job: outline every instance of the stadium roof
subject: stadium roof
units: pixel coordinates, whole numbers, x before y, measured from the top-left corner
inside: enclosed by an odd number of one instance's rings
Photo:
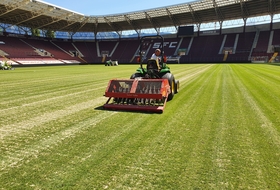
[[[173,26],[175,27],[189,25],[200,25],[201,23],[220,22],[237,19],[242,19],[246,20],[247,18],[266,15],[280,14],[280,0],[203,0],[197,1],[165,7],[161,7],[147,10],[119,14],[98,16],[89,16],[71,11],[39,0],[0,0],[0,23],[46,30],[61,31],[65,31],[74,33],[79,32],[92,32],[96,34],[99,32],[110,32],[114,31],[118,33],[128,30],[134,30],[137,32],[143,29],[155,28],[158,32],[160,28]]]

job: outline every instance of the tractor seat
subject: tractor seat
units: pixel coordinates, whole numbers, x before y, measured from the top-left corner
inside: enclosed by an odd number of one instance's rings
[[[161,69],[159,64],[158,61],[159,60],[153,59],[149,59],[147,62],[147,70],[154,70],[159,71]]]

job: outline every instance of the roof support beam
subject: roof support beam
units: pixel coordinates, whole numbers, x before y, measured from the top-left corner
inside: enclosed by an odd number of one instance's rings
[[[241,14],[244,22],[243,31],[245,33],[247,21],[247,19],[249,16],[250,15],[248,9],[246,5],[246,2],[244,0],[240,0]]]
[[[191,4],[188,4],[189,9],[193,19],[193,22],[196,23],[198,30],[198,36],[199,34],[200,28],[202,21],[198,15],[196,13],[192,7]]]
[[[76,23],[78,22],[74,21],[69,22],[71,21],[69,21],[67,25],[64,26],[57,29],[57,31],[61,31],[66,28],[70,26],[75,24]]]
[[[95,41],[97,39],[98,27],[98,20],[95,16],[94,29]]]
[[[146,12],[145,13],[146,19],[148,19],[148,20],[152,25],[156,31],[158,35],[160,32],[160,28],[159,24],[157,24],[151,16]]]
[[[74,14],[65,14],[65,15],[59,18],[52,18],[52,21],[50,22],[48,22],[42,25],[40,25],[40,28],[43,28],[50,25],[62,20],[67,19],[73,15]]]
[[[72,36],[80,30],[78,29],[80,29],[87,23],[90,18],[91,17],[84,17],[80,18],[81,22],[71,22],[71,23],[67,25],[62,28],[59,29],[62,30],[62,29],[70,26],[73,25],[73,27],[71,27],[71,31],[70,31]]]
[[[32,12],[32,17],[29,17],[29,18],[16,23],[15,25],[20,25],[20,24],[25,22],[28,21],[29,21],[42,15],[46,12],[48,12],[54,10],[54,8],[50,8],[50,9],[46,11],[40,10],[41,11]]]
[[[270,30],[274,29],[273,28],[273,20],[276,10],[276,4],[275,0],[269,0],[268,3],[269,3],[268,8],[269,6],[269,11],[271,18],[270,26]]]
[[[12,23],[10,24],[16,25],[16,23],[20,23],[20,22],[24,21],[29,18],[33,16],[32,15],[30,12],[26,12],[26,13],[14,15],[13,17],[9,17],[5,19],[7,23]]]
[[[75,33],[79,31],[79,29],[80,29],[88,22],[89,18],[90,17],[83,17],[82,19],[81,17],[81,22],[79,22],[79,25],[75,28],[73,32]]]
[[[244,0],[240,0],[241,14],[244,20],[245,17],[247,19],[249,16],[250,15],[248,9],[246,5],[246,2]]]
[[[175,30],[178,30],[178,26],[182,25],[181,24],[174,16],[167,7],[166,10],[166,11],[175,28],[177,29]]]
[[[222,25],[224,20],[224,16],[216,2],[216,0],[213,0],[213,6],[215,10],[217,17],[218,23],[219,21],[220,29],[220,33],[219,31],[220,35],[222,31]]]
[[[274,15],[275,13],[276,8],[276,4],[275,0],[269,0],[268,3],[269,11],[271,15]]]
[[[114,31],[120,36],[121,35],[120,31],[121,33],[121,28],[114,23],[113,23],[106,17],[104,17],[104,18],[106,22],[113,30]]]
[[[23,0],[22,2],[18,2],[14,3],[12,0],[13,3],[8,4],[10,5],[5,6],[6,10],[5,12],[4,10],[4,12],[0,14],[0,17],[5,15],[6,14],[11,12],[30,3],[30,0]]]
[[[215,10],[217,17],[217,19],[220,21],[218,22],[223,21],[224,21],[224,16],[221,11],[219,7],[216,2],[216,0],[213,0],[213,6]]]
[[[124,15],[125,19],[133,28],[138,35],[139,35],[140,31],[141,31],[141,27],[137,25],[134,21],[129,18],[128,15]]]
[[[192,7],[191,4],[188,4],[189,9],[193,19],[194,23],[202,23],[202,21],[196,13]]]

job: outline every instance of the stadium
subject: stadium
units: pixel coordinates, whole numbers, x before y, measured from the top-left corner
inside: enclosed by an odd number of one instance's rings
[[[203,0],[133,12],[99,16],[89,16],[38,0],[1,0],[0,5],[0,58],[1,64],[0,77],[1,95],[0,110],[0,189],[280,189],[280,69],[279,65],[280,37],[280,1],[273,0]],[[110,79],[128,79],[138,67],[139,48],[142,37],[155,35],[164,37],[164,45],[157,39],[147,40],[142,58],[146,62],[157,48],[164,48],[167,63],[175,77],[180,81],[180,90],[171,101],[167,102],[163,113],[136,112],[102,109],[107,99],[103,96]],[[118,67],[105,67],[108,61],[118,63]]]
[[[135,63],[135,57],[139,43],[139,37],[149,34],[159,34],[165,36],[165,53],[170,59],[184,63],[205,62],[244,62],[259,61],[266,62],[278,60],[278,56],[273,53],[278,52],[280,27],[276,21],[279,20],[279,1],[213,1],[198,1],[187,4],[183,4],[160,8],[116,15],[94,16],[87,16],[59,8],[40,1],[27,1],[5,1],[1,3],[1,52],[2,59],[7,58],[14,65],[21,65],[38,63],[47,64],[54,63],[58,64],[71,63],[101,63],[109,59],[117,60],[121,63]],[[151,42],[147,48],[147,55],[151,54],[158,42]],[[173,28],[173,32],[168,32],[164,29],[169,27]]]

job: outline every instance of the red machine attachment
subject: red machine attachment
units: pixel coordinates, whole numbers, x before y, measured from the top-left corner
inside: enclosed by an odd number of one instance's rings
[[[110,80],[107,88],[105,92],[105,96],[109,98],[105,104],[103,105],[104,109],[118,110],[139,111],[158,112],[162,113],[164,109],[168,96],[170,92],[170,87],[169,83],[167,79],[135,79],[123,80],[113,79],[115,80]]]

